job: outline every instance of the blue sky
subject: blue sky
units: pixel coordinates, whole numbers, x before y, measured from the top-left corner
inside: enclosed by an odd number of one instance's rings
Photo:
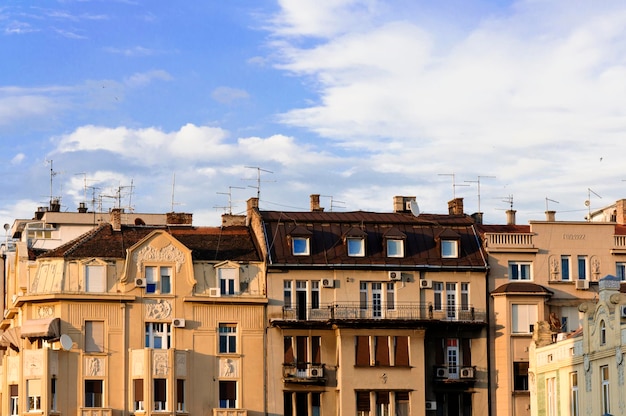
[[[626,150],[626,7],[620,1],[588,2],[557,0],[493,1],[337,0],[128,1],[68,0],[37,2],[8,0],[0,8],[0,166],[4,179],[0,188],[0,221],[12,223],[15,218],[30,218],[37,207],[47,205],[50,195],[61,198],[63,210],[74,211],[81,201],[109,210],[119,189],[121,205],[137,212],[193,212],[195,225],[217,225],[231,195],[232,213],[244,212],[246,199],[256,195],[257,168],[261,169],[261,208],[277,210],[309,209],[309,194],[321,194],[325,209],[344,210],[391,211],[393,195],[415,195],[423,212],[446,212],[449,198],[464,197],[466,213],[478,211],[477,178],[486,223],[502,223],[512,195],[519,223],[543,218],[546,207],[557,212],[557,219],[583,220],[588,198],[594,210],[626,196],[621,154]]]

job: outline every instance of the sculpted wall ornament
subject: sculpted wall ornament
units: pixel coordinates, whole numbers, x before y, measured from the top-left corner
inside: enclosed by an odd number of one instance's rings
[[[143,263],[147,261],[160,262],[168,262],[176,264],[176,271],[180,272],[182,265],[185,260],[185,254],[173,245],[170,244],[165,247],[158,249],[151,246],[146,246],[136,252],[133,257],[137,267],[137,275],[141,274]]]
[[[146,318],[153,319],[168,319],[171,315],[172,307],[170,303],[162,299],[155,301],[146,301],[145,306],[145,314]]]
[[[183,377],[187,375],[187,355],[184,353],[177,352],[176,357],[176,375],[179,376],[183,376]]]
[[[39,306],[37,309],[37,316],[40,318],[45,318],[52,317],[54,313],[54,310],[52,306]]]
[[[153,366],[153,376],[168,376],[168,360],[167,351],[158,351],[154,350],[153,353],[154,362]]]
[[[85,357],[85,375],[90,376],[104,376],[104,359],[101,357],[97,357]]]

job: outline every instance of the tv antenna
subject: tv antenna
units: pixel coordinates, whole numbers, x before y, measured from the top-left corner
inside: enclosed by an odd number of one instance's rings
[[[47,160],[46,162],[50,164],[50,201],[49,199],[50,204],[52,203],[53,199],[55,199],[53,195],[53,179],[54,177],[63,172],[55,171],[54,172],[53,165],[53,160]],[[60,196],[58,199],[60,200]]]
[[[546,211],[550,211],[549,208],[549,204],[547,203],[551,202],[556,203],[558,204],[559,202],[555,200],[551,199],[547,197],[545,198],[546,204]]]
[[[477,194],[478,210],[477,212],[481,213],[481,205],[480,203],[481,199],[480,188],[481,178],[497,178],[494,176],[478,176],[476,181],[469,181],[467,180],[464,182],[475,183],[477,184]]]
[[[220,208],[228,208],[228,215],[232,214],[232,189],[244,189],[246,188],[242,187],[229,186],[228,189],[229,189],[227,193],[221,192],[216,192],[217,194],[228,195],[228,206],[226,207],[217,207]]]
[[[603,198],[591,189],[589,187],[588,189],[588,197],[586,201],[585,199],[585,206],[587,206],[588,210],[588,215],[587,220],[590,221],[591,221],[591,194],[595,195],[596,196],[601,199]]]
[[[449,174],[439,174],[439,176],[451,176],[452,178],[452,185],[453,195],[453,199],[456,199],[456,187],[465,186],[469,186],[469,184],[457,184],[455,181],[455,174],[453,173]]]
[[[503,198],[502,201],[508,203],[509,205],[509,209],[512,210],[513,210],[513,204],[514,200],[513,199],[513,195],[511,194],[506,197]]]
[[[174,211],[174,207],[175,205],[179,205],[182,203],[175,202],[175,191],[176,175],[177,174],[173,173],[172,186],[171,205],[171,212],[176,212]]]
[[[245,168],[252,169],[256,169],[257,171],[257,180],[256,178],[257,185],[255,186],[248,186],[257,190],[257,198],[260,202],[261,181],[261,172],[272,173],[274,172],[267,170],[266,170],[259,167],[247,166],[245,166]],[[267,182],[269,181],[264,181]]]
[[[330,207],[329,211],[332,212],[334,208],[336,203],[342,204],[346,204],[345,203],[344,201],[340,201],[334,200],[333,196],[331,195],[321,195],[321,197],[325,197],[330,198]],[[345,206],[341,206],[338,208],[345,208]]]

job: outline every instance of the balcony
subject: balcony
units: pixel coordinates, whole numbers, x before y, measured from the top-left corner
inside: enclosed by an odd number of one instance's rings
[[[359,302],[336,303],[315,305],[307,305],[303,307],[290,308],[282,307],[282,321],[304,321],[335,322],[343,320],[404,320],[473,322],[482,323],[486,322],[486,314],[484,310],[479,310],[471,306],[466,306],[436,309],[432,305],[413,302],[395,302],[391,304],[382,303],[363,305]]]
[[[436,381],[449,383],[452,382],[472,382],[476,381],[476,368],[473,366],[436,366],[434,369],[434,377]]]
[[[322,385],[326,384],[325,369],[325,365],[318,363],[283,363],[283,382],[286,383],[309,384]]]
[[[626,235],[614,235],[614,247],[611,252],[613,253],[617,253],[621,254],[626,253]]]
[[[485,245],[488,251],[493,252],[536,252],[539,250],[533,246],[533,233],[485,233]]]
[[[232,409],[218,408],[214,408],[213,411],[213,416],[247,416],[247,410],[245,409]]]
[[[110,408],[80,408],[79,411],[78,416],[111,416],[112,414],[112,409]]]

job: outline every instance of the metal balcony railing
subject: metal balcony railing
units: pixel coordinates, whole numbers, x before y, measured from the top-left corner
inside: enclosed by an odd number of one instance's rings
[[[470,381],[474,381],[476,378],[476,368],[473,366],[436,366],[434,369],[434,375],[435,379],[443,380],[447,381],[451,380]]]
[[[436,308],[432,305],[413,302],[376,303],[362,304],[358,302],[345,302],[339,303],[308,305],[300,307],[282,307],[282,320],[330,321],[339,320],[377,319],[386,320],[424,320],[455,321],[486,322],[486,314],[484,310],[479,310],[470,305],[464,306]]]
[[[301,363],[283,363],[283,380],[286,382],[317,383],[325,381],[325,365],[321,363],[299,362]]]

